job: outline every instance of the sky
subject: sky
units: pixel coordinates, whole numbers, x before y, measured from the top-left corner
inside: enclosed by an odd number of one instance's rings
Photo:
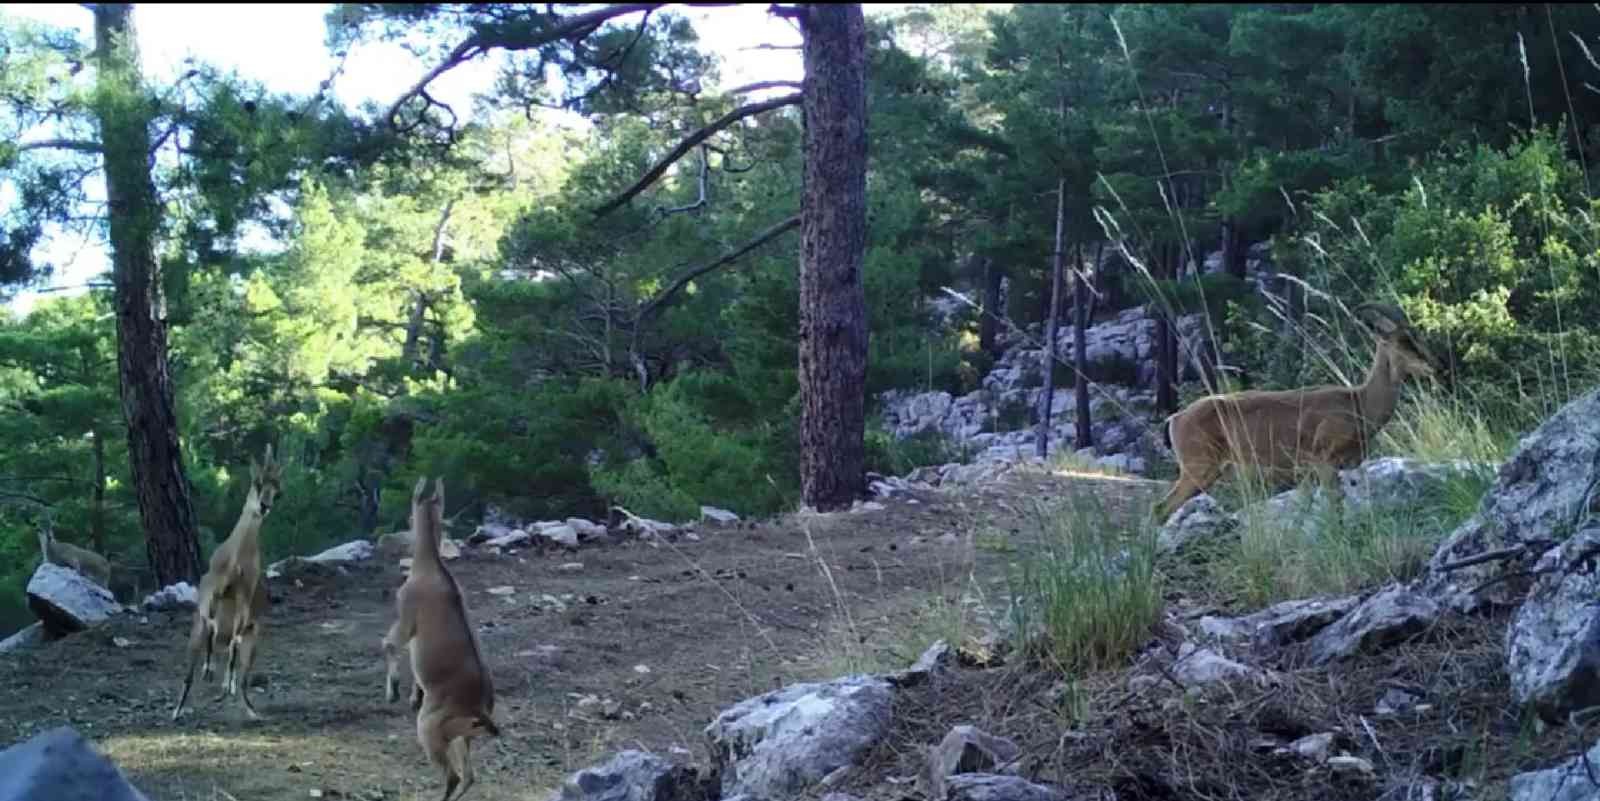
[[[333,72],[335,61],[324,45],[326,4],[139,4],[134,10],[143,67],[149,80],[159,86],[179,74],[187,56],[262,82],[269,91],[310,94]],[[791,23],[768,15],[765,3],[716,8],[673,8],[691,20],[702,42],[722,60],[721,81],[726,88],[761,80],[799,80],[803,73],[799,50],[756,49],[756,45],[798,45],[801,37]],[[335,97],[352,109],[369,99],[387,105],[429,67],[397,45],[372,43],[353,49],[333,87]],[[55,267],[50,287],[79,287],[109,268],[109,259],[101,243],[62,236],[49,239],[35,254]],[[483,58],[451,70],[432,84],[431,93],[468,117],[471,93],[489,88],[494,76],[496,60]],[[0,14],[78,29],[86,41],[92,40],[92,16],[78,4],[0,4]],[[10,306],[25,315],[41,295],[34,290],[19,292]]]

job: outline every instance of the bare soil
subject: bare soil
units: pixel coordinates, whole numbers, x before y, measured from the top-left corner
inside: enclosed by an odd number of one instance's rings
[[[479,777],[474,799],[543,799],[566,775],[623,748],[643,748],[685,763],[708,764],[703,728],[719,711],[738,700],[796,681],[825,678],[857,669],[896,669],[914,659],[921,647],[987,606],[1004,607],[1006,564],[1025,553],[978,543],[1015,535],[1050,497],[1069,491],[1090,491],[1130,514],[1142,514],[1164,485],[1137,480],[1024,473],[978,489],[934,492],[884,502],[881,510],[697,528],[698,538],[653,547],[637,540],[588,546],[576,552],[493,554],[469,547],[452,565],[493,670],[501,738],[476,740],[472,756]],[[197,682],[191,709],[177,724],[168,719],[181,682],[181,654],[193,612],[122,617],[102,627],[0,661],[0,747],[66,723],[96,742],[151,799],[433,799],[442,794],[442,779],[426,761],[415,739],[414,718],[405,702],[384,703],[380,640],[393,616],[393,594],[403,575],[391,558],[347,574],[271,581],[273,601],[262,639],[253,701],[265,720],[250,721],[236,699],[214,702],[218,684]]]

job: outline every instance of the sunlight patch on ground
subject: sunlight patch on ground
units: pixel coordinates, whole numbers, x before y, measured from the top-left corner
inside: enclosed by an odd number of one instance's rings
[[[211,768],[221,767],[218,762],[239,762],[248,759],[250,754],[271,753],[330,753],[336,749],[337,741],[333,738],[317,736],[272,736],[174,732],[139,735],[125,735],[110,737],[98,744],[99,748],[118,765],[142,772],[168,771],[192,767],[201,759]]]

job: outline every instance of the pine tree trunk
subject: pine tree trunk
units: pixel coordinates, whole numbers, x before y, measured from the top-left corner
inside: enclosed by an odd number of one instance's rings
[[[178,581],[199,582],[200,563],[195,513],[180,450],[173,384],[168,362],[167,329],[160,293],[160,268],[155,251],[161,212],[150,171],[152,108],[142,86],[130,4],[96,4],[94,10],[99,71],[96,104],[104,159],[118,344],[119,388],[127,429],[131,474],[147,539],[147,557],[161,587]]]
[[[1058,181],[1058,202],[1056,218],[1051,285],[1049,295],[1049,308],[1046,329],[1046,340],[1042,355],[1044,373],[1042,390],[1038,406],[1038,420],[1035,441],[1035,452],[1040,460],[1047,459],[1049,434],[1051,430],[1053,399],[1057,358],[1057,341],[1060,312],[1060,299],[1064,256],[1063,243],[1065,216],[1065,197],[1066,183],[1064,178]]]
[[[1081,254],[1079,260],[1080,269],[1074,272],[1074,297],[1075,313],[1074,317],[1075,411],[1075,448],[1080,449],[1092,447],[1090,404],[1087,368],[1086,332],[1090,316],[1090,299],[1089,288],[1081,267]],[[1099,253],[1097,249],[1097,266],[1099,261]]]
[[[866,238],[865,178],[867,157],[866,42],[863,13],[860,4],[807,4],[804,17],[804,182],[802,199],[799,331],[799,380],[802,399],[801,442],[802,502],[819,511],[848,507],[858,496],[864,483],[865,378],[868,343],[865,296],[862,271]]]
[[[94,550],[103,556],[107,554],[105,542],[105,491],[107,474],[104,441],[101,431],[96,427],[90,433],[92,444],[94,471],[90,513],[91,542]]]
[[[984,293],[982,301],[983,309],[979,322],[979,347],[981,351],[998,356],[997,339],[999,316],[1004,311],[1000,308],[1001,298],[1001,282],[1004,274],[993,258],[985,256],[983,263],[983,283]]]

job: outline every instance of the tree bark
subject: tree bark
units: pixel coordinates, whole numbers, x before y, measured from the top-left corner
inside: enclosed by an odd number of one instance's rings
[[[821,512],[848,506],[858,497],[864,482],[865,375],[868,346],[865,294],[862,272],[866,239],[865,185],[867,156],[866,41],[863,13],[860,4],[806,4],[803,14],[805,80],[803,96],[805,165],[802,203],[799,330],[799,382],[802,399],[801,442],[802,502]]]
[[[1090,404],[1087,374],[1086,332],[1090,315],[1090,301],[1089,288],[1084,274],[1080,254],[1078,270],[1074,271],[1074,297],[1075,313],[1074,317],[1075,411],[1075,447],[1079,449],[1092,447]],[[1097,250],[1097,266],[1099,261],[1099,251]]]
[[[152,100],[143,92],[131,5],[99,4],[93,6],[99,71],[95,105],[103,146],[118,341],[119,391],[127,427],[131,474],[147,539],[147,556],[161,586],[180,581],[199,583],[200,561],[195,513],[180,450],[158,261],[155,251],[161,212],[150,171]]]
[[[1063,249],[1066,180],[1062,178],[1058,182],[1058,202],[1056,219],[1049,307],[1046,329],[1046,340],[1042,355],[1044,374],[1044,381],[1038,407],[1038,420],[1035,441],[1035,451],[1038,458],[1043,461],[1048,455],[1048,441],[1051,427],[1057,347],[1057,338],[1060,313],[1060,299],[1064,256]]]

